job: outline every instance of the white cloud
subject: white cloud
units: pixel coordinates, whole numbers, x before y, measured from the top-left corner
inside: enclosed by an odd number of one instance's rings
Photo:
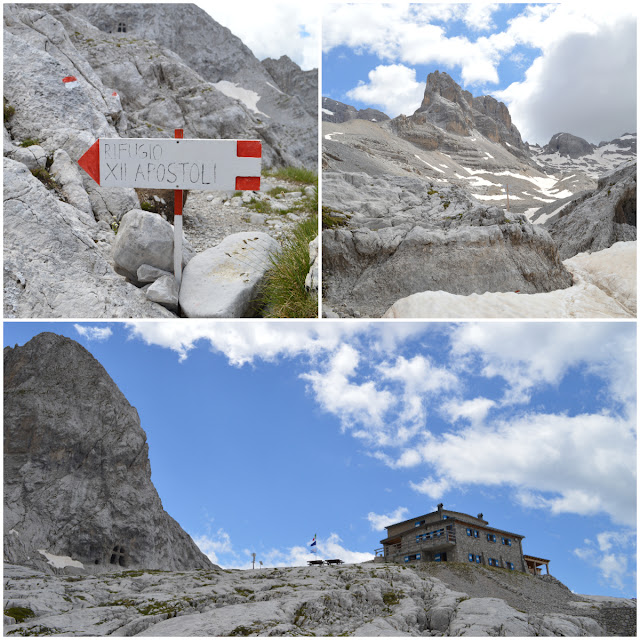
[[[369,425],[373,430],[380,430],[384,427],[383,418],[385,414],[395,402],[391,393],[386,390],[379,390],[373,380],[358,384],[351,382],[350,378],[354,376],[360,360],[359,352],[349,345],[342,345],[332,357],[323,372],[318,371],[302,374],[300,377],[308,381],[317,401],[324,410],[337,416],[341,421],[343,428],[348,428],[357,423]]]
[[[568,132],[595,143],[619,137],[623,132],[636,132],[636,24],[626,19],[619,24],[602,28],[595,33],[576,33],[567,35],[552,46],[530,66],[523,81],[514,83],[502,91],[493,93],[497,98],[506,102],[513,120],[517,125],[524,139],[545,145],[556,132]]]
[[[481,3],[476,2],[465,5],[465,13],[463,19],[466,25],[470,28],[477,31],[484,31],[494,27],[492,18],[492,14],[498,9],[500,5],[496,3]]]
[[[408,509],[404,507],[399,507],[389,514],[377,514],[373,512],[368,513],[367,518],[371,526],[372,530],[378,531],[382,531],[389,525],[400,522],[406,519]]]
[[[629,524],[636,520],[636,436],[634,422],[606,415],[579,415],[572,417],[564,415],[527,414],[488,426],[429,436],[425,444],[418,446],[421,455],[434,471],[431,477],[421,483],[411,483],[414,489],[433,498],[450,487],[470,484],[511,486],[520,489],[520,502],[528,506],[547,509],[554,513],[574,513],[582,515],[608,514],[613,521]]]
[[[605,531],[597,535],[597,549],[591,540],[585,540],[585,547],[577,548],[573,551],[576,556],[598,569],[600,573],[601,582],[621,591],[625,590],[625,579],[630,581],[635,582],[633,571],[629,569],[629,550],[633,545],[635,538],[635,532],[628,531]]]
[[[90,341],[95,341],[102,342],[107,340],[112,334],[112,329],[109,327],[105,327],[82,325],[75,323],[74,327],[80,335]]]
[[[620,326],[620,330],[614,330],[608,323],[581,323],[579,332],[572,323],[501,323],[499,330],[489,323],[466,323],[455,328],[451,336],[453,354],[459,356],[480,358],[485,376],[503,378],[510,388],[504,400],[508,402],[527,402],[531,392],[536,386],[544,384],[557,384],[572,367],[583,366],[609,383],[611,396],[622,402],[635,402],[636,381],[635,376],[635,342],[629,327]]]
[[[256,359],[273,360],[279,357],[297,356],[301,354],[314,355],[335,349],[343,340],[366,330],[364,323],[304,322],[261,322],[257,321],[245,322],[212,322],[208,320],[191,320],[176,326],[176,323],[139,321],[126,323],[132,337],[143,340],[147,344],[151,344],[171,349],[179,354],[181,360],[185,360],[189,352],[201,340],[208,341],[212,350],[224,354],[232,365],[239,366],[252,362]]]
[[[464,401],[457,399],[452,400],[442,405],[442,412],[455,422],[461,419],[465,419],[476,425],[482,423],[491,409],[496,406],[496,402],[487,398],[479,397],[470,400]]]
[[[193,540],[202,552],[215,564],[220,564],[219,554],[232,554],[233,550],[229,534],[221,528],[213,536],[207,535],[193,536]]]
[[[368,75],[369,80],[368,84],[363,83],[347,92],[349,98],[368,104],[379,106],[381,110],[391,117],[395,117],[401,113],[408,114],[414,113],[421,103],[424,92],[424,83],[416,81],[416,71],[400,64],[381,65],[370,71]]]
[[[228,28],[247,45],[259,60],[269,57],[278,58],[283,55],[287,55],[305,70],[319,67],[320,36],[320,15],[319,6],[315,3],[274,2],[266,3],[246,2],[222,3],[203,0],[197,4],[219,23]]]

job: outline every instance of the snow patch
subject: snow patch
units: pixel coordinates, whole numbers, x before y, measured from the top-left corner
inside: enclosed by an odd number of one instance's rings
[[[49,553],[44,550],[39,549],[38,552],[45,556],[50,565],[56,568],[63,568],[69,566],[83,569],[85,567],[81,562],[73,560],[70,556],[59,556]]]
[[[223,80],[213,84],[213,86],[228,97],[235,99],[243,103],[246,108],[254,112],[254,113],[269,117],[269,116],[257,108],[257,104],[261,97],[257,92],[247,89],[245,89],[230,81]]]
[[[334,112],[331,111],[325,108],[321,108],[322,112],[329,115],[335,115]]]
[[[433,170],[437,171],[441,173],[446,173],[441,169],[437,168],[425,161],[416,154],[414,154],[417,159],[421,161],[426,165],[433,169]]]
[[[332,132],[334,133],[325,134],[324,138],[328,140],[333,140],[332,136],[339,135],[344,135],[344,133],[342,132]]]
[[[550,213],[541,215],[535,222],[537,224],[542,224],[555,215],[568,205],[569,203],[567,202],[554,210]]]
[[[495,195],[491,195],[473,194],[473,197],[480,200],[507,200],[507,194]],[[520,200],[523,198],[510,194],[509,197],[510,200]]]
[[[266,82],[266,84],[275,90],[279,93],[284,95],[284,93],[277,87],[268,82]]]

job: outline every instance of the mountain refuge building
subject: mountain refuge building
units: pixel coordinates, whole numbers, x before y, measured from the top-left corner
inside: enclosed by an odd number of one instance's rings
[[[376,559],[380,561],[403,563],[430,562],[459,562],[496,567],[541,575],[541,566],[545,566],[548,574],[549,560],[523,554],[522,545],[524,535],[490,527],[488,521],[484,520],[482,513],[475,516],[444,509],[442,502],[434,512],[387,526],[387,537],[380,541],[383,547],[376,550]]]

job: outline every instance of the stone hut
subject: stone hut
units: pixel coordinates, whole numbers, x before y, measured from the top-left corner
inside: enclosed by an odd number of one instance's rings
[[[436,511],[386,527],[388,536],[379,542],[384,546],[376,551],[376,556],[382,561],[404,563],[429,562],[462,562],[532,573],[523,553],[522,546],[523,535],[491,527],[480,512],[476,517],[466,514],[444,509],[441,502]]]

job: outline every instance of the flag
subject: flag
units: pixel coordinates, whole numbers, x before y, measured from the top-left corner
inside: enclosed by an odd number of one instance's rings
[[[311,543],[310,544],[311,548],[310,552],[313,553],[317,553],[317,539],[316,541],[317,534],[315,534],[313,539]]]

